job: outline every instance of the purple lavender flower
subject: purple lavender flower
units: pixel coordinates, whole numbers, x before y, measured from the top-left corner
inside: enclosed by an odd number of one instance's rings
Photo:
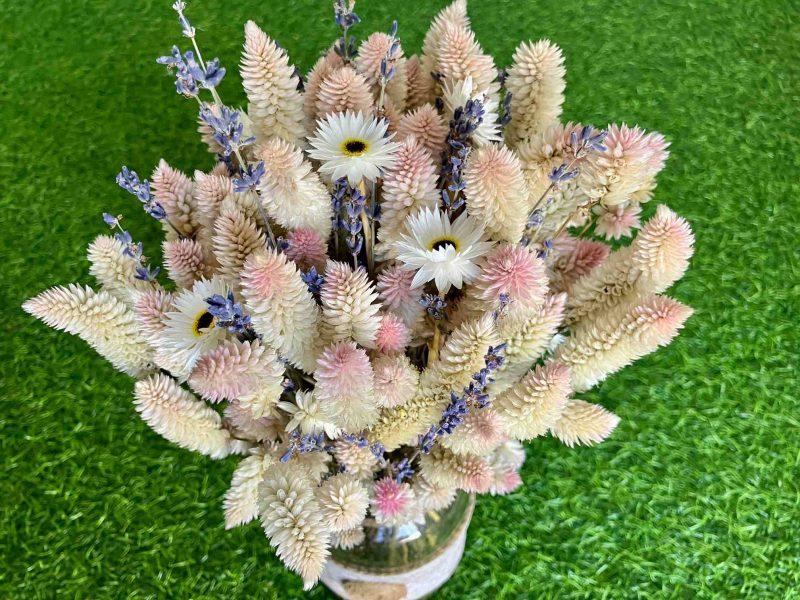
[[[188,65],[190,73],[195,80],[200,83],[203,88],[208,89],[214,88],[219,84],[226,74],[226,69],[221,66],[218,58],[214,58],[206,63],[205,70],[193,60]]]
[[[123,166],[121,170],[116,177],[116,181],[120,187],[137,197],[141,202],[146,213],[154,218],[161,220],[165,219],[167,215],[162,205],[155,200],[151,193],[149,180],[140,180],[137,173]]]
[[[191,38],[195,37],[196,31],[194,27],[189,22],[184,13],[186,6],[185,2],[181,0],[176,0],[172,5],[173,10],[177,12],[182,30],[182,34],[187,38]]]
[[[212,128],[214,140],[223,147],[224,156],[229,156],[255,141],[255,137],[243,137],[244,125],[239,121],[240,113],[222,105],[217,105],[219,109],[219,116],[215,115],[209,104],[202,104],[199,114],[201,120]]]
[[[135,267],[136,274],[133,276],[137,279],[145,281],[154,281],[157,277],[160,271],[160,267],[140,266]]]
[[[470,138],[483,121],[484,109],[481,101],[470,99],[464,106],[455,109],[453,118],[450,122],[450,129],[442,156],[442,164],[440,172],[439,185],[442,198],[442,207],[449,212],[457,210],[463,206],[465,202],[463,191],[466,185],[462,179],[462,170],[470,148]]]
[[[162,56],[156,59],[156,62],[167,66],[168,71],[175,70],[176,79],[175,84],[177,93],[189,97],[195,97],[199,94],[199,90],[195,76],[192,71],[193,64],[199,72],[203,72],[197,65],[192,51],[187,51],[182,55],[178,46],[173,46],[170,55]]]
[[[286,452],[281,456],[280,461],[286,463],[296,454],[300,454],[318,451],[326,451],[331,448],[325,444],[325,437],[323,433],[302,435],[296,430],[290,435],[289,442],[289,446]]]
[[[570,142],[575,151],[576,158],[580,158],[590,151],[601,152],[605,151],[606,147],[603,142],[608,132],[601,130],[596,133],[592,125],[587,125],[582,128],[580,136],[578,136],[577,132],[573,132],[570,137]]]
[[[341,178],[334,183],[334,190],[332,196],[332,202],[337,216],[343,207],[345,215],[337,220],[336,226],[347,233],[346,242],[356,264],[363,246],[364,242],[363,227],[360,215],[365,212],[366,196],[357,188],[350,187],[346,178]]]
[[[121,215],[116,216],[116,217],[104,212],[102,215],[104,221],[112,230],[118,226],[121,219]]]
[[[493,374],[504,362],[503,353],[507,344],[502,344],[495,347],[489,347],[484,358],[485,367],[472,376],[472,381],[462,391],[461,396],[451,391],[451,401],[443,411],[439,423],[433,426],[423,435],[419,437],[418,444],[422,452],[429,453],[437,437],[450,434],[461,424],[471,408],[481,409],[489,405],[489,397],[485,390],[486,386],[493,381]]]
[[[353,57],[356,53],[355,38],[348,38],[348,33],[349,29],[360,22],[360,17],[353,11],[354,3],[352,0],[346,3],[345,0],[336,0],[334,4],[334,20],[342,31],[342,35],[334,46],[334,51],[346,61]]]
[[[555,184],[563,183],[572,179],[578,175],[578,169],[568,170],[568,166],[566,163],[562,163],[561,165],[553,169],[548,176],[549,180]]]
[[[395,479],[397,483],[401,483],[405,479],[410,479],[415,472],[408,458],[403,458],[402,460],[392,465],[392,469],[395,474]]]
[[[434,294],[426,293],[420,298],[419,303],[427,312],[430,316],[436,320],[440,320],[444,318],[444,310],[448,303],[442,298]]]
[[[233,180],[234,190],[239,193],[242,193],[249,190],[255,190],[265,173],[265,166],[263,161],[259,161],[255,166],[249,164],[239,178],[234,178]]]
[[[316,268],[312,266],[307,273],[301,273],[301,278],[307,286],[310,293],[315,296],[319,296],[321,290],[321,286],[324,282],[324,278],[318,274]]]
[[[226,298],[219,294],[215,294],[205,300],[209,307],[208,312],[217,319],[217,325],[227,328],[228,332],[239,334],[248,332],[251,328],[251,316],[245,315],[241,304],[236,302],[234,297],[233,292],[229,292]]]

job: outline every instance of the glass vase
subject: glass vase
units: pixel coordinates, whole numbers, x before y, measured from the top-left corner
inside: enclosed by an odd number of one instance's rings
[[[463,554],[467,530],[472,516],[475,500],[474,495],[459,492],[454,501],[448,508],[426,514],[423,522],[409,523],[396,527],[379,526],[370,518],[364,523],[365,539],[361,544],[349,550],[333,549],[321,581],[339,597],[349,600],[364,600],[368,598],[384,600],[412,600],[428,596],[448,580],[456,569]]]

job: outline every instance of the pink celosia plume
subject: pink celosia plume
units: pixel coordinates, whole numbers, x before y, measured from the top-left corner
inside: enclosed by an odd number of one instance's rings
[[[306,271],[312,267],[316,268],[318,273],[324,272],[325,266],[328,259],[327,250],[327,244],[315,230],[310,228],[298,228],[289,233],[286,240],[288,245],[284,252],[288,258],[295,262],[300,270]]]
[[[375,344],[378,351],[384,354],[394,353],[403,351],[410,341],[410,332],[408,328],[400,317],[392,313],[386,313],[381,318],[381,322],[377,334]]]

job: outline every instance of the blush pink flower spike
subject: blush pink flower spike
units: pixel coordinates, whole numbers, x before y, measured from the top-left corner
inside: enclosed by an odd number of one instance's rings
[[[449,129],[443,118],[432,104],[426,103],[402,116],[399,123],[397,133],[397,139],[401,141],[411,136],[415,136],[422,146],[433,156],[438,157],[443,149]]]
[[[604,237],[608,240],[617,240],[623,237],[630,237],[633,229],[639,229],[641,225],[639,217],[641,213],[641,208],[639,204],[630,204],[623,207],[615,207],[605,211],[598,217],[596,222],[595,233]]]
[[[320,273],[324,272],[328,258],[327,251],[327,244],[315,230],[310,228],[299,228],[290,232],[287,237],[288,246],[284,251],[285,255],[296,263],[301,271],[306,271],[313,267]]]
[[[397,265],[386,268],[378,277],[377,288],[380,299],[386,309],[402,317],[407,326],[412,327],[423,317],[424,310],[419,303],[422,292],[422,287],[412,288],[411,284],[414,276],[414,272],[405,270]]]
[[[365,351],[353,342],[343,341],[333,344],[325,349],[318,358],[315,374],[316,384],[316,393],[333,422],[347,432],[356,432],[374,423],[378,415],[374,395],[374,373]]]
[[[197,281],[203,278],[210,278],[212,274],[211,270],[204,262],[202,245],[198,242],[189,238],[177,240],[165,241],[163,245],[164,262],[170,277],[179,287],[190,288]]]
[[[392,313],[387,313],[382,316],[375,343],[377,350],[383,354],[388,354],[402,352],[409,343],[411,335],[409,329],[400,317]]]
[[[390,477],[385,477],[374,484],[373,497],[371,503],[372,512],[379,524],[387,525],[399,525],[408,520],[414,501],[414,492],[407,483],[398,483]]]
[[[490,251],[480,274],[473,283],[476,296],[483,302],[489,311],[496,308],[500,294],[506,294],[517,307],[532,308],[542,303],[547,290],[547,276],[544,262],[532,251],[525,247],[506,244],[501,244]]]

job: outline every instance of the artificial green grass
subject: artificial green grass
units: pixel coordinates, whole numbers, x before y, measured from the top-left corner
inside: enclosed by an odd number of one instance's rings
[[[571,450],[548,438],[529,445],[523,488],[508,497],[479,499],[462,566],[437,598],[672,598],[799,597],[800,573],[797,388],[798,250],[798,63],[800,9],[792,0],[722,1],[471,0],[470,12],[479,41],[504,66],[521,39],[548,37],[563,47],[569,72],[565,118],[602,125],[616,119],[663,131],[673,144],[654,202],[666,202],[694,224],[698,248],[690,271],[671,293],[697,310],[678,342],[607,381],[587,397],[615,411],[624,419],[610,440],[598,447]],[[147,174],[162,155],[183,171],[209,167],[210,159],[193,131],[196,105],[178,97],[154,58],[181,40],[168,0],[62,0],[45,2],[0,0],[0,239],[2,302],[0,449],[0,598],[235,597],[295,598],[302,595],[299,579],[283,570],[256,524],[225,533],[220,503],[236,459],[215,462],[171,446],[141,422],[130,403],[132,380],[115,372],[79,340],[46,328],[18,309],[23,300],[50,285],[89,280],[84,246],[103,229],[100,212],[125,213],[128,226],[157,258],[158,230],[112,179],[122,163]],[[207,56],[219,55],[229,72],[221,91],[228,102],[244,100],[235,68],[245,20],[252,17],[284,45],[304,72],[335,36],[327,0],[194,1],[189,6]],[[406,51],[418,49],[429,20],[444,3],[415,0],[359,0],[360,35],[386,27],[397,16]],[[331,596],[319,586],[310,597]]]

